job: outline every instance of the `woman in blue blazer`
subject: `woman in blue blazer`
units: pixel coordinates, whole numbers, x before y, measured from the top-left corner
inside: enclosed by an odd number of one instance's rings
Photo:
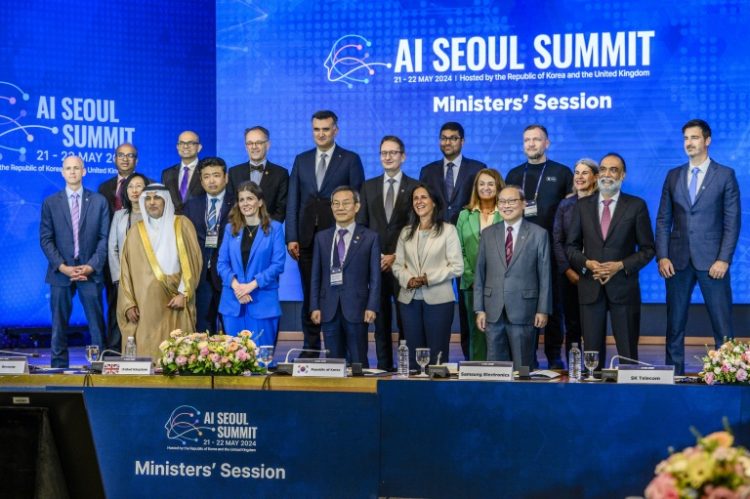
[[[281,310],[278,294],[279,276],[283,272],[286,253],[282,224],[270,219],[266,210],[263,193],[259,186],[249,181],[241,184],[237,191],[237,200],[229,214],[229,219],[218,255],[217,268],[223,284],[219,307],[226,333],[234,335],[245,329],[253,332],[253,339],[257,345],[276,345],[279,319]]]

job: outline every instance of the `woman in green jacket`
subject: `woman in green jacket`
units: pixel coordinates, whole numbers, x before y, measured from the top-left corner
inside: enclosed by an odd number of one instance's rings
[[[498,170],[486,168],[479,171],[474,180],[470,201],[459,214],[456,226],[462,250],[464,263],[464,272],[460,281],[460,286],[465,302],[468,317],[469,335],[469,360],[486,360],[486,339],[485,334],[477,328],[474,318],[473,305],[473,283],[481,231],[491,225],[502,221],[497,204],[497,195],[505,185]]]

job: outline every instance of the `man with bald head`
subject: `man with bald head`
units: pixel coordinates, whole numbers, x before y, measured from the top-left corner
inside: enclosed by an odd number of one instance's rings
[[[46,198],[43,203],[40,227],[40,244],[48,262],[46,281],[50,286],[50,305],[52,318],[51,367],[69,368],[67,341],[67,330],[72,308],[72,298],[77,292],[88,323],[92,343],[102,348],[105,343],[102,295],[103,271],[107,256],[107,245],[109,226],[109,211],[106,199],[99,194],[82,187],[82,180],[86,173],[82,159],[77,156],[68,156],[63,160],[62,175],[66,184],[64,189]]]
[[[202,148],[199,137],[194,131],[184,131],[179,135],[176,147],[180,158],[180,162],[163,170],[161,176],[161,183],[165,185],[170,194],[176,213],[182,213],[183,204],[190,198],[203,196],[205,192],[200,181],[200,176],[197,172],[198,160],[198,155]]]

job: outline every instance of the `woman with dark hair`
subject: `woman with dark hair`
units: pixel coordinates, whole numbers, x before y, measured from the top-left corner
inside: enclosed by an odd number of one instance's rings
[[[404,332],[410,354],[410,366],[415,365],[415,349],[425,347],[430,348],[430,363],[435,363],[440,353],[443,361],[448,361],[450,339],[455,299],[452,280],[462,275],[464,267],[459,240],[454,226],[443,221],[443,202],[427,184],[419,183],[412,193],[412,208],[409,223],[401,232],[397,243],[396,258],[392,270],[400,285],[398,301],[401,309]]]
[[[469,342],[469,360],[487,360],[487,347],[485,333],[477,328],[475,319],[473,293],[474,274],[477,258],[481,233],[485,228],[502,221],[497,202],[498,194],[505,185],[499,172],[494,169],[484,168],[477,173],[474,180],[470,201],[459,214],[456,227],[463,254],[464,272],[461,277],[460,284],[468,316]]]
[[[588,158],[582,158],[576,162],[574,170],[574,184],[573,193],[559,203],[555,216],[553,230],[552,247],[558,270],[565,277],[560,280],[560,291],[563,301],[566,335],[565,334],[566,358],[573,343],[577,342],[580,347],[582,333],[580,321],[580,312],[577,286],[580,276],[570,265],[566,253],[566,239],[572,221],[573,211],[578,200],[597,191],[598,164],[593,160]]]
[[[120,277],[120,254],[123,247],[128,230],[142,219],[139,203],[139,198],[144,189],[151,183],[149,179],[140,173],[133,173],[124,181],[120,196],[123,208],[115,212],[112,221],[109,234],[108,249],[108,259],[112,282],[118,284]]]
[[[223,284],[219,307],[226,333],[234,335],[245,329],[253,332],[253,339],[257,345],[276,345],[279,319],[281,310],[278,294],[279,278],[284,269],[286,250],[281,223],[270,219],[265,205],[263,192],[255,182],[247,181],[240,184],[236,192],[237,200],[231,210],[218,256],[217,269]]]

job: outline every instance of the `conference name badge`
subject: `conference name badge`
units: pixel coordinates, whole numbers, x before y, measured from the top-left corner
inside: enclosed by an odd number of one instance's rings
[[[536,201],[532,200],[528,200],[525,208],[524,209],[524,217],[533,217],[537,216],[538,211],[538,207]]]
[[[618,368],[617,383],[636,384],[674,384],[674,366],[653,366],[631,365],[620,365]]]
[[[330,286],[339,286],[343,285],[343,272],[342,268],[338,267],[332,267],[330,275]]]
[[[492,381],[513,381],[513,363],[509,361],[463,361],[459,363],[459,380]]]
[[[218,246],[218,231],[209,231],[206,235],[205,243],[205,247],[208,248],[217,248]]]

